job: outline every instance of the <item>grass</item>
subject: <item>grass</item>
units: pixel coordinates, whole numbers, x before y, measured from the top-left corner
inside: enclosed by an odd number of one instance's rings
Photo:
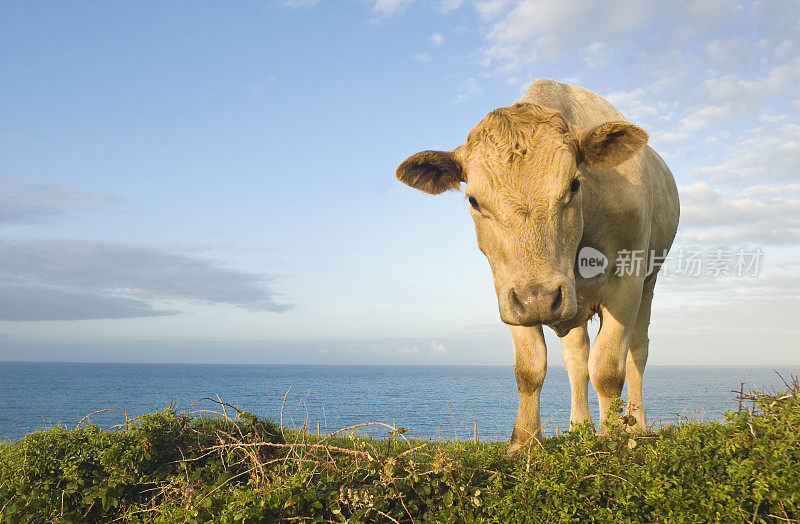
[[[136,418],[108,431],[86,421],[73,430],[61,426],[29,433],[20,440],[0,446],[0,518],[5,522],[508,522],[800,522],[800,389],[796,376],[787,382],[785,392],[741,392],[739,409],[728,413],[723,422],[690,422],[645,433],[629,433],[621,422],[612,425],[608,435],[598,438],[589,424],[525,448],[514,460],[506,457],[507,443],[462,441],[439,442],[405,439],[404,430],[382,425],[389,435],[383,440],[356,434],[357,426],[324,436],[288,429],[218,401],[214,410],[190,413],[169,409]]]

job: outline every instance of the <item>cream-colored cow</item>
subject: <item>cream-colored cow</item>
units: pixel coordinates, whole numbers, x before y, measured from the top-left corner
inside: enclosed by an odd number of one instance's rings
[[[646,427],[642,398],[642,377],[648,353],[648,326],[657,271],[675,236],[679,215],[678,193],[671,173],[659,155],[647,145],[647,133],[627,121],[607,100],[585,89],[549,80],[533,80],[526,94],[514,105],[493,110],[470,131],[465,143],[450,151],[423,151],[406,159],[396,170],[398,180],[432,195],[462,186],[476,227],[478,246],[490,262],[502,320],[511,326],[519,397],[518,412],[511,439],[510,454],[532,438],[540,438],[540,394],[547,367],[542,325],[549,325],[561,338],[563,360],[571,385],[571,423],[590,421],[587,390],[589,378],[598,395],[601,416],[605,415],[627,379],[629,410],[639,428]],[[594,254],[597,261],[607,256],[607,266],[581,271],[582,253]],[[596,313],[602,322],[590,352],[586,323]]]

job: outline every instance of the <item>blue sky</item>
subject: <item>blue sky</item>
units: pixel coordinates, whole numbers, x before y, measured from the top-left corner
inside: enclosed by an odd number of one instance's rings
[[[664,277],[657,288],[651,331],[651,362],[659,364],[797,364],[800,299],[800,4],[796,2],[609,2],[363,0],[352,2],[298,1],[239,2],[233,7],[212,3],[3,3],[0,12],[0,360],[73,360],[172,362],[510,364],[510,337],[499,319],[488,266],[476,247],[472,225],[461,194],[426,196],[395,181],[393,171],[400,160],[422,149],[452,149],[487,111],[516,101],[531,78],[552,78],[586,87],[610,99],[631,121],[645,128],[680,183],[683,215],[676,249],[761,249],[764,254],[757,278]],[[550,338],[551,363],[560,364],[557,340]]]

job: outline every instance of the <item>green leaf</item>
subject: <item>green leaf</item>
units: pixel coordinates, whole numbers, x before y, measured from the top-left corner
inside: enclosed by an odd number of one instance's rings
[[[453,505],[454,497],[454,495],[452,491],[447,491],[442,498],[442,501],[445,507],[449,507]]]

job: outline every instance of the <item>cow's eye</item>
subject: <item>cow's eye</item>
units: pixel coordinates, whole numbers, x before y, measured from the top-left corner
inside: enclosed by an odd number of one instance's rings
[[[468,200],[469,203],[475,210],[480,212],[480,207],[477,201],[474,197],[469,197]]]
[[[573,180],[570,187],[570,193],[574,195],[579,190],[580,186],[580,181],[576,178],[577,179],[573,179]]]

